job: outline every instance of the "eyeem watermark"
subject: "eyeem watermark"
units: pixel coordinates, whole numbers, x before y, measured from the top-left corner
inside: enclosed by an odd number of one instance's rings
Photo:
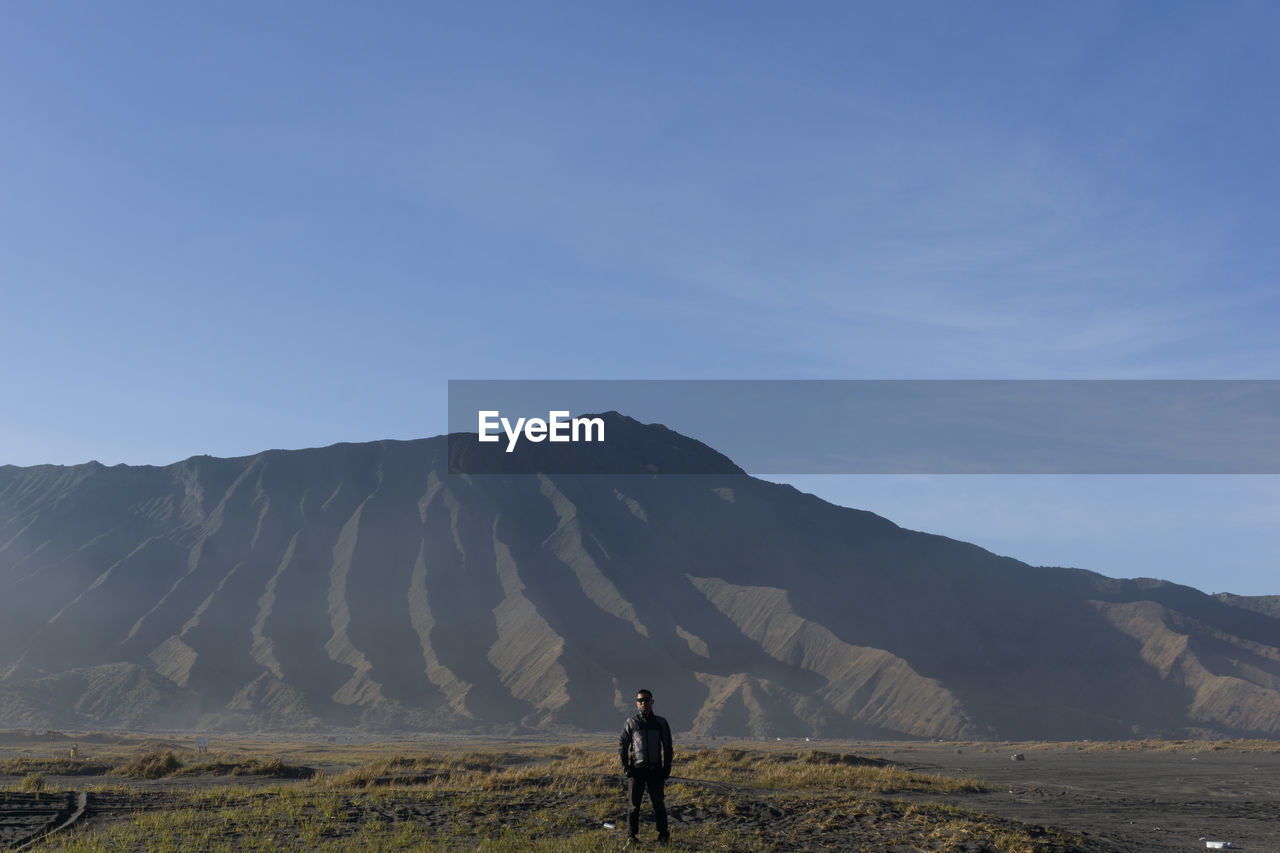
[[[646,473],[652,456],[672,441],[659,427],[707,444],[752,474],[1280,474],[1280,381],[1276,380],[450,380],[449,385],[451,464],[457,472],[516,473]],[[560,448],[520,443],[518,439],[573,441],[573,428],[567,412],[604,413],[611,440]],[[704,455],[680,451],[664,458],[660,473],[705,473]],[[498,411],[540,415],[509,424],[505,440]],[[476,442],[476,412],[489,421],[481,424],[482,441],[501,442],[508,452]],[[634,423],[615,427],[609,411]],[[555,404],[567,411],[551,412],[549,425],[541,418]]]
[[[486,443],[500,442],[501,438],[499,430],[506,435],[507,445],[505,452],[512,453],[520,437],[535,443],[547,440],[554,442],[604,442],[604,419],[597,417],[581,417],[571,418],[569,410],[553,410],[548,412],[547,419],[518,417],[513,425],[507,417],[502,417],[499,410],[480,410],[478,414],[478,441]]]

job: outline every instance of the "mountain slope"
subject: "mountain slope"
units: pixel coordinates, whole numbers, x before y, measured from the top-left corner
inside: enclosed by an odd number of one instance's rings
[[[1203,732],[1280,736],[1280,619],[1159,581],[1118,581],[1080,570],[1035,568],[950,539],[904,530],[871,513],[836,507],[788,487],[749,478],[712,449],[670,431],[609,415],[622,446],[595,448],[670,471],[672,459],[711,473],[696,475],[451,475],[446,437],[264,453],[239,459],[197,457],[165,467],[0,467],[0,725],[180,725],[265,727],[331,724],[429,728],[552,727],[613,728],[635,688],[648,685],[677,726],[712,734],[1067,738]]]

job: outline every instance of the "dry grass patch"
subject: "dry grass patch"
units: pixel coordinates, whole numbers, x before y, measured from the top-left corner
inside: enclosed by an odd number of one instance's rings
[[[328,787],[424,786],[438,789],[476,791],[558,790],[573,787],[594,787],[600,783],[599,777],[608,777],[611,784],[616,784],[616,756],[576,748],[546,750],[533,749],[525,752],[475,752],[410,756],[403,755],[378,760],[320,780]]]
[[[158,750],[144,753],[113,769],[113,774],[132,778],[155,779],[170,775],[182,768],[183,763],[174,752],[167,750]]]
[[[972,845],[1005,853],[1042,853],[1049,850],[1068,850],[1083,849],[1084,840],[1072,834],[1039,826],[1018,824],[940,804],[908,806],[904,813],[905,823],[917,830],[916,836],[925,839],[941,851],[963,850]]]
[[[254,758],[237,760],[223,758],[191,765],[176,771],[176,775],[188,776],[205,774],[223,776],[253,776],[283,779],[310,779],[316,775],[315,768],[285,763],[280,757],[264,759]]]
[[[19,786],[20,790],[27,793],[41,793],[46,790],[47,784],[44,776],[38,772],[32,772],[25,776]]]
[[[0,774],[18,776],[34,772],[50,775],[73,776],[104,775],[115,766],[110,762],[80,759],[19,757],[0,762]]]
[[[557,853],[618,850],[625,834],[624,784],[613,745],[601,737],[597,742],[570,744],[493,744],[492,748],[437,748],[431,744],[398,742],[341,750],[342,756],[363,759],[350,769],[310,775],[310,768],[294,763],[301,751],[262,742],[235,754],[196,756],[169,749],[151,750],[121,765],[120,777],[168,779],[160,785],[98,786],[95,814],[77,830],[50,840],[38,849],[78,853],[200,850],[398,850],[541,851]],[[807,750],[770,745],[677,750],[675,774],[668,788],[675,851],[747,851],[817,849],[883,850],[899,844],[940,853],[976,849],[1018,853],[1073,850],[1071,839],[1046,831],[942,806],[908,804],[885,798],[897,793],[966,793],[988,789],[981,782],[915,773],[882,758],[831,750]],[[261,781],[194,783],[194,776],[268,776],[299,781],[263,786]],[[330,768],[348,766],[315,750],[316,764]],[[641,837],[653,837],[651,823]]]
[[[883,759],[813,750],[802,754],[776,753],[729,748],[714,750],[695,750],[681,756],[677,767],[680,777],[724,782],[771,789],[794,790],[833,790],[877,794],[912,792],[943,793],[963,793],[989,790],[989,786],[977,779],[962,779],[910,772]]]
[[[542,851],[554,853],[618,849],[624,837],[625,797],[614,750],[597,745],[529,746],[378,756],[348,771],[284,785],[183,788],[190,772],[214,772],[196,765],[171,774],[163,786],[102,787],[96,809],[114,809],[111,820],[92,818],[79,830],[50,840],[41,850],[79,853],[199,850],[397,850]],[[899,791],[947,792],[981,790],[980,783],[912,773],[883,759],[828,751],[791,752],[723,748],[680,751],[668,794],[675,851],[749,851],[815,849],[885,850],[898,843],[941,853],[964,850],[972,841],[992,839],[988,850],[1017,853],[1071,850],[1066,840],[1037,835],[1038,830],[946,807],[918,806],[877,797]],[[139,775],[170,764],[163,749],[135,758]],[[265,766],[266,758],[210,761],[210,765]],[[641,837],[653,837],[651,823]]]

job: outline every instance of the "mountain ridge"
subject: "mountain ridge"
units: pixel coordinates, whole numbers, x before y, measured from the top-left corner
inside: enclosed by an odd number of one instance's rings
[[[1265,612],[1162,581],[1109,579],[1086,570],[1033,567],[945,537],[905,530],[873,513],[841,507],[730,468],[689,475],[449,474],[450,436],[264,452],[230,459],[198,455],[167,466],[2,466],[0,477],[0,725],[269,728],[344,725],[407,729],[612,728],[637,683],[656,689],[667,712],[702,734],[933,737],[1121,737],[1165,734],[1280,735],[1280,622]],[[698,452],[709,466],[732,462],[700,442],[627,418],[626,465],[654,454],[660,468]],[[598,446],[587,467],[606,470],[620,461]]]

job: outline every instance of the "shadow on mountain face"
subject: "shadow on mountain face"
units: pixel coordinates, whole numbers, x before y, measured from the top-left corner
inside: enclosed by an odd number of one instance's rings
[[[1257,608],[1158,581],[1116,581],[1086,571],[1032,567],[959,541],[905,530],[869,512],[836,507],[792,488],[755,480],[701,442],[609,413],[614,444],[590,448],[574,473],[503,473],[491,449],[456,437],[264,453],[239,459],[196,458],[164,468],[0,467],[0,721],[15,725],[216,725],[244,728],[335,724],[409,728],[559,727],[613,729],[639,686],[652,689],[675,726],[708,734],[885,737],[1111,738],[1196,732],[1280,736],[1280,620]],[[533,471],[563,467],[563,447],[546,445],[523,461]],[[450,461],[490,473],[450,474]]]

